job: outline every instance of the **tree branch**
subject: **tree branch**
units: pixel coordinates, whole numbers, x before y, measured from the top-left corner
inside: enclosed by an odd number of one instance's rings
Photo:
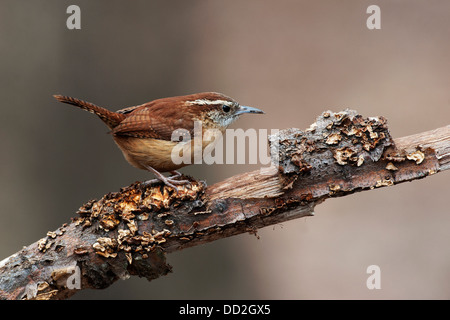
[[[273,167],[237,175],[207,188],[190,177],[191,184],[181,187],[177,194],[168,186],[145,187],[137,183],[105,196],[99,200],[91,200],[80,208],[77,216],[54,232],[48,232],[45,237],[0,262],[0,297],[4,299],[64,299],[85,288],[106,288],[117,280],[136,275],[152,280],[171,271],[164,254],[245,232],[255,233],[258,228],[313,214],[314,207],[328,198],[344,196],[355,192],[393,185],[422,178],[450,168],[450,126],[398,139],[391,139],[384,117],[365,119],[354,111],[347,110],[339,113],[324,112],[307,131],[289,128],[269,138]]]

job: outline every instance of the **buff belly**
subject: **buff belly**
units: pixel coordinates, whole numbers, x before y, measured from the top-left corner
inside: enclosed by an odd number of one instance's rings
[[[119,136],[115,136],[114,140],[121,150],[124,156],[129,163],[137,168],[147,170],[145,166],[149,166],[161,172],[176,170],[193,163],[194,162],[185,161],[181,163],[175,164],[172,159],[172,152],[175,147],[180,148],[180,143],[171,141],[148,138],[140,138]],[[185,142],[182,147],[186,150],[192,150],[195,148],[189,148],[190,142]],[[190,158],[193,159],[193,151]]]

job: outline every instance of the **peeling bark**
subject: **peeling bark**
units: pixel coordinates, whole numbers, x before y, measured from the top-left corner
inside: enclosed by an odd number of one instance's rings
[[[347,110],[338,113],[324,112],[311,127],[303,132],[297,129],[285,129],[270,138],[271,150],[277,150],[272,159],[275,166],[270,170],[259,170],[238,175],[206,188],[203,184],[190,178],[191,184],[179,188],[179,193],[166,186],[143,187],[140,183],[135,183],[116,192],[107,194],[99,200],[92,200],[83,205],[71,223],[66,224],[29,246],[0,262],[0,298],[5,299],[64,299],[85,288],[103,289],[120,279],[135,275],[152,280],[171,271],[165,260],[165,254],[229,236],[247,232],[254,233],[258,228],[313,214],[314,207],[326,199],[422,178],[450,168],[450,126],[399,139],[392,139],[384,117],[365,119],[354,111]]]

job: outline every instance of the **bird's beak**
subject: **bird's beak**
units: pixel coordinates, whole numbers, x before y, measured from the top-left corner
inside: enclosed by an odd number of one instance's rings
[[[264,111],[261,110],[253,107],[245,106],[239,106],[239,107],[236,111],[235,115],[238,115],[246,113],[264,114]]]

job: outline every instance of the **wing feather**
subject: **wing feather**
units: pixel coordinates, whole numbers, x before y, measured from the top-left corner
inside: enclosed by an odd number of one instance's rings
[[[127,118],[124,120],[110,132],[115,135],[122,135],[143,138],[151,138],[164,140],[168,140],[170,141],[174,132],[179,135],[186,131],[179,128],[186,128],[192,137],[193,133],[193,120],[191,126],[191,123],[185,119],[179,117],[173,117],[166,115],[160,113],[158,108],[146,107],[132,110]],[[184,141],[188,140],[188,135],[185,135]]]

